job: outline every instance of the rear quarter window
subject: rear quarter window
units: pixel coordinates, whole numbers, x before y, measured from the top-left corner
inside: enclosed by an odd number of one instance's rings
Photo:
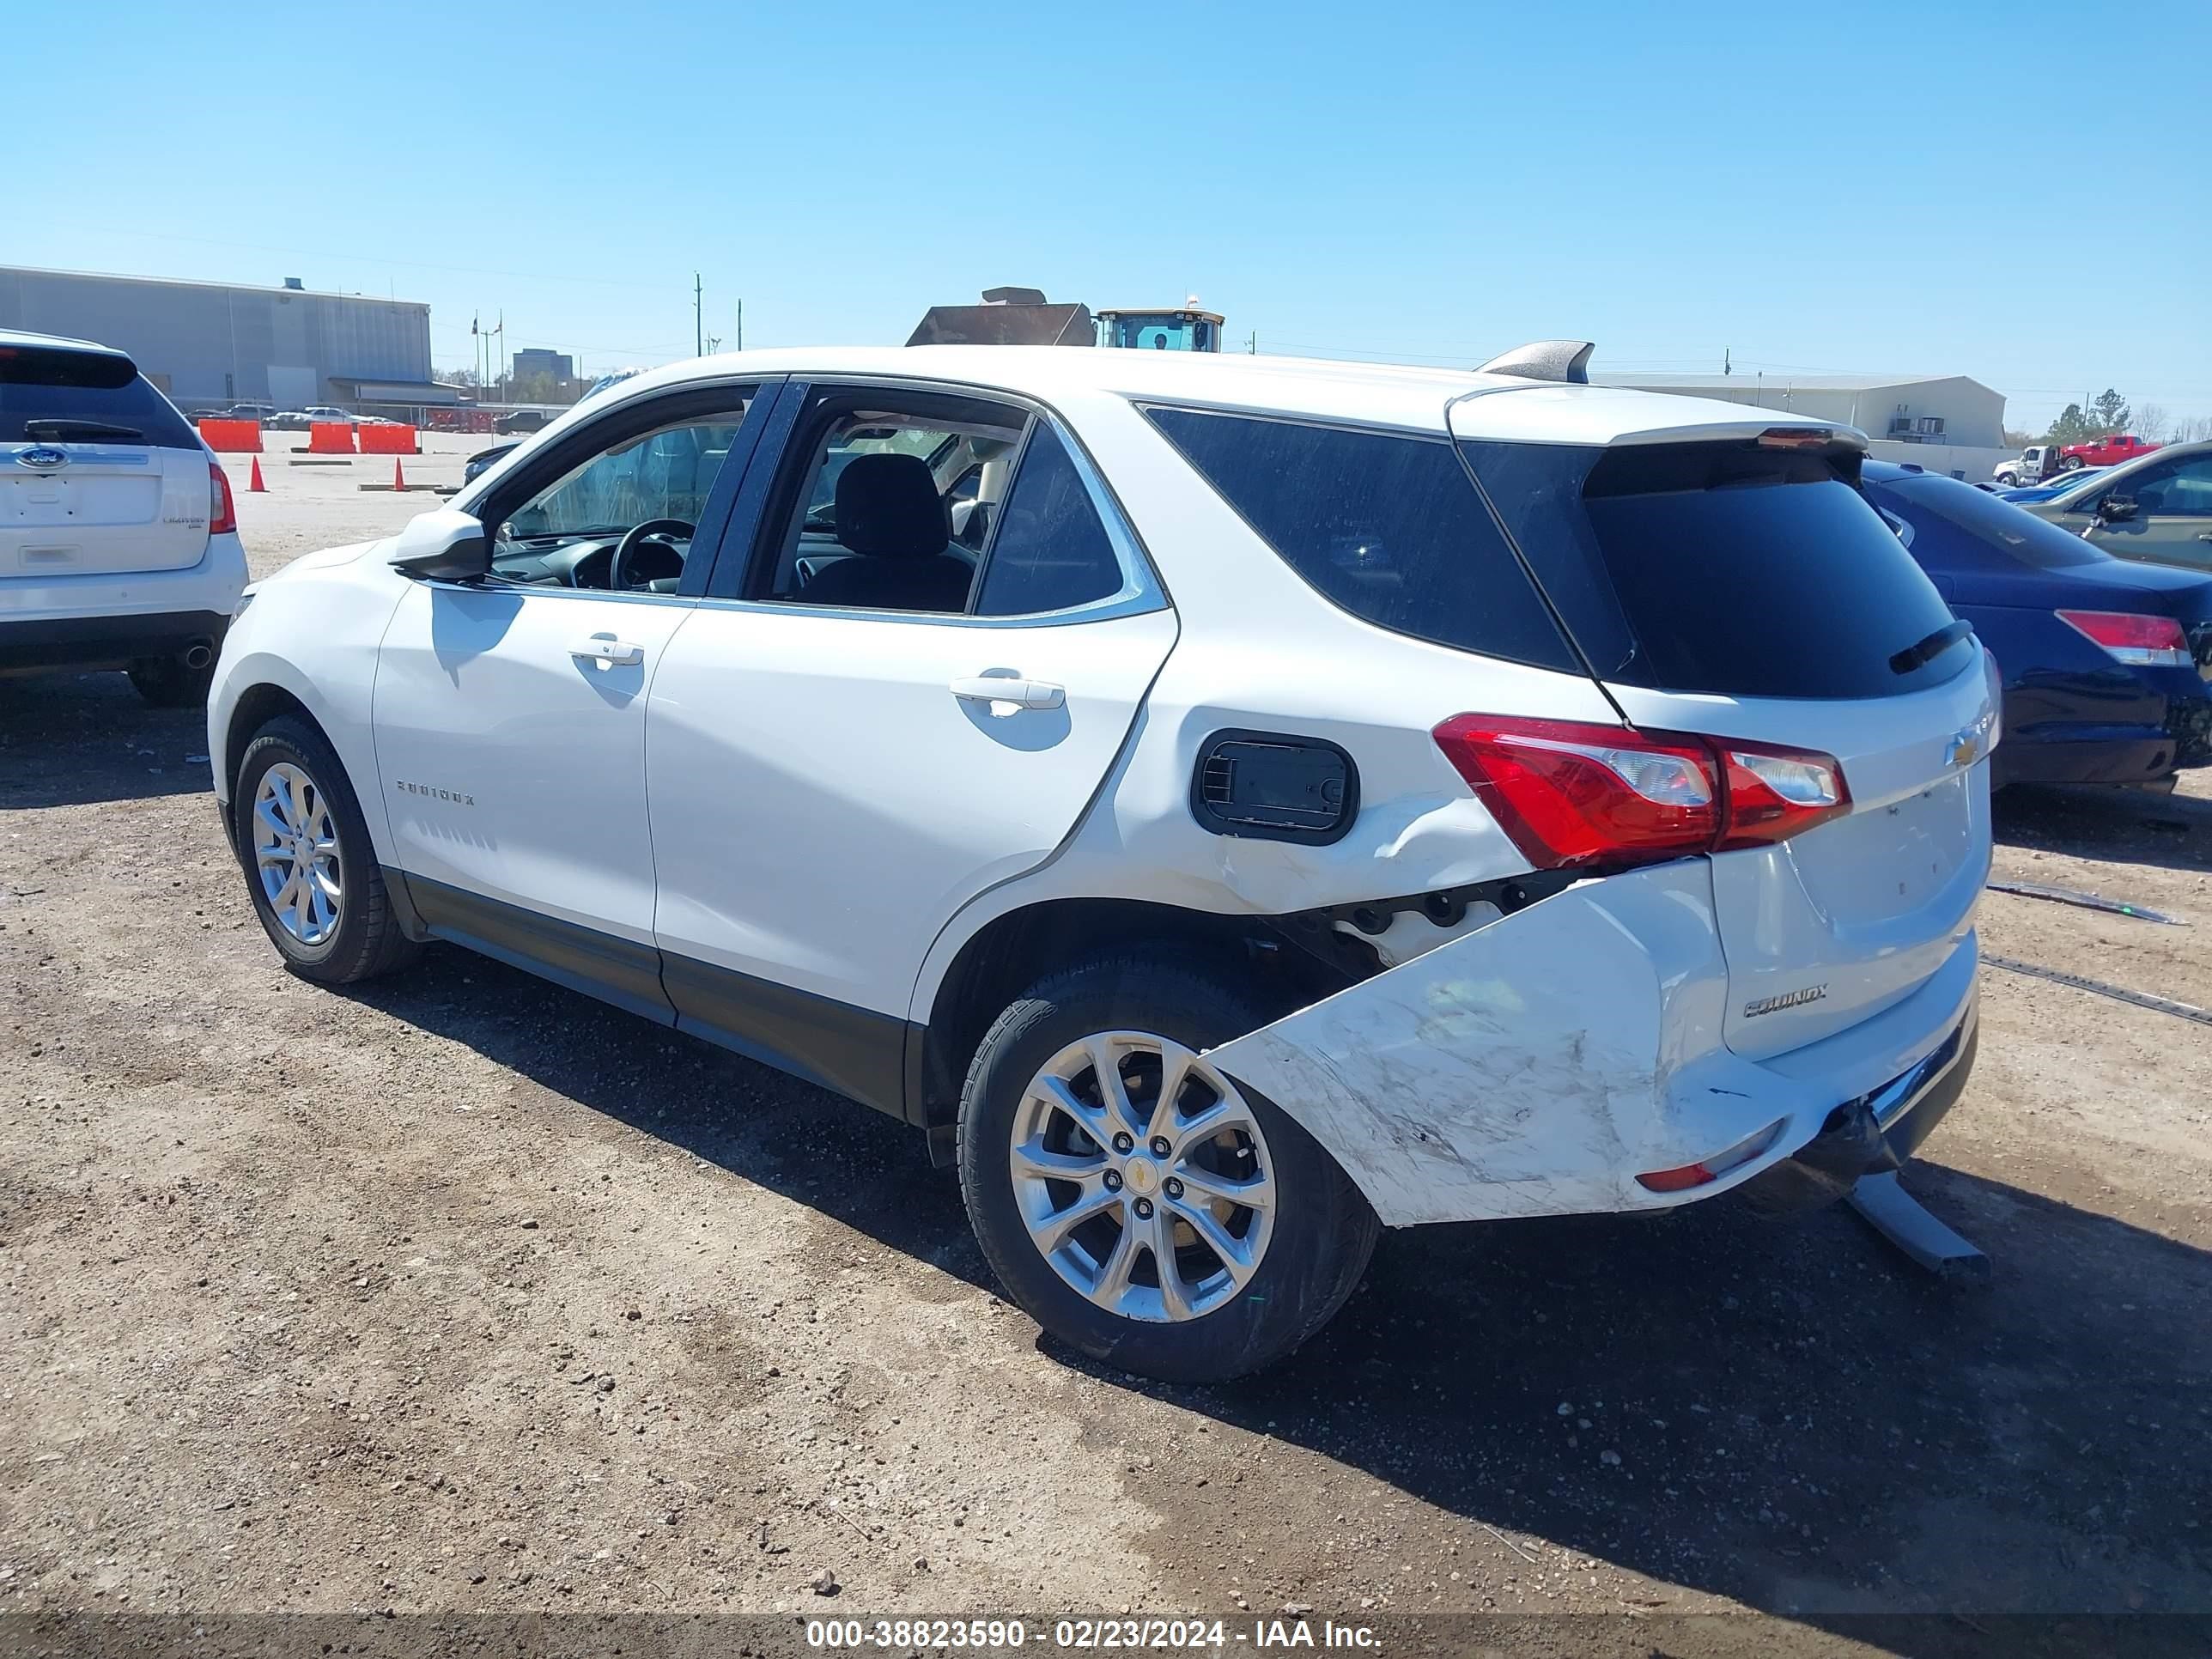
[[[150,447],[198,449],[198,434],[161,392],[142,377],[127,359],[104,353],[0,345],[0,443],[76,442],[142,443]]]
[[[1151,405],[1145,414],[1266,544],[1308,583],[1342,610],[1391,631],[1459,649],[1550,669],[1583,672],[1545,605],[1474,490],[1449,441]]]

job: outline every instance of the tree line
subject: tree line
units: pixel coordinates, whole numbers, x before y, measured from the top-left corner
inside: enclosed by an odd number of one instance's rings
[[[2043,434],[2007,429],[2007,443],[2022,446],[2037,442],[2063,446],[2080,443],[2129,432],[2152,442],[2172,443],[2212,440],[2212,416],[2175,416],[2157,404],[2145,404],[2138,411],[2115,389],[2109,387],[2084,404],[2069,402]]]

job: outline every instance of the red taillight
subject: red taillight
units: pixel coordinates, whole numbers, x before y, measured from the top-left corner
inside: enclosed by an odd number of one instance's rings
[[[1787,1120],[1778,1121],[1724,1151],[1691,1164],[1636,1176],[1638,1183],[1651,1192],[1667,1193],[1686,1190],[1710,1183],[1765,1152]]]
[[[2124,665],[2148,666],[2190,666],[2193,665],[2187,640],[2180,623],[2172,617],[2115,612],[2060,610],[2056,616]]]
[[[210,467],[211,499],[209,531],[210,534],[235,533],[238,528],[233,495],[226,476],[220,464],[210,461]]]
[[[1711,752],[1698,740],[1662,742],[1626,727],[1565,720],[1518,720],[1464,714],[1445,720],[1433,733],[1441,749],[1533,865],[1547,869],[1600,862],[1649,861],[1711,848],[1719,827],[1718,788]]]
[[[1826,754],[1711,738],[1726,768],[1726,823],[1717,846],[1722,849],[1778,842],[1848,810],[1849,796],[1838,763]]]
[[[1532,864],[1540,868],[1629,865],[1784,840],[1847,809],[1849,798],[1839,764],[1826,755],[1678,733],[1651,733],[1603,724],[1463,714],[1444,721],[1433,733],[1441,749]]]

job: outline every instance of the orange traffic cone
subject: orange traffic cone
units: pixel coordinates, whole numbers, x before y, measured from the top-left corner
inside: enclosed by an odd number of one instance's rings
[[[266,489],[258,458],[252,460],[248,493],[265,493]]]
[[[395,456],[394,474],[392,488],[395,492],[404,492],[408,487],[405,483],[402,464],[398,458]]]

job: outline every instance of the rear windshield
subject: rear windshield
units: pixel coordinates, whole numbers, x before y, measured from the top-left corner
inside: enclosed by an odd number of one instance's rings
[[[1908,477],[1864,482],[1864,489],[1878,502],[1906,517],[1925,511],[1964,532],[1994,556],[2042,569],[2106,562],[2108,556],[2078,537],[2013,503],[1958,481],[1934,475]]]
[[[0,444],[108,442],[198,449],[198,434],[157,388],[140,376],[127,359],[101,353],[0,344]]]
[[[1261,538],[1308,583],[1342,609],[1385,629],[1443,645],[1547,668],[1581,672],[1572,653],[1475,491],[1449,441],[1164,407],[1150,407],[1146,415]]]
[[[1955,622],[1945,601],[1854,484],[1855,465],[1818,451],[1767,450],[1749,441],[1597,447],[1467,441],[1462,447],[1482,486],[1601,678],[1659,690],[1765,697],[1855,698],[1893,695],[1950,679],[1972,659],[1972,646],[1960,637],[1921,660],[1916,650]]]

